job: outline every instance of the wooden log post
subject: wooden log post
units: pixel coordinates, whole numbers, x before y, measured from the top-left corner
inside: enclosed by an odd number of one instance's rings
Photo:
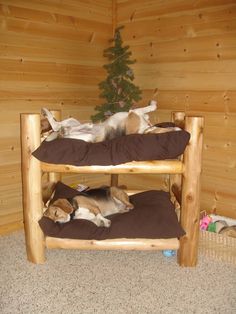
[[[23,197],[23,205],[24,223],[26,247],[28,260],[34,263],[44,263],[45,259],[45,241],[43,233],[40,228],[38,221],[42,216],[43,211],[42,198],[42,192],[41,188],[42,178],[40,163],[37,159],[33,157],[31,153],[40,145],[40,114],[21,114],[21,141],[22,167]]]
[[[118,186],[118,182],[119,176],[118,174],[111,174],[111,178],[110,185],[113,186]]]
[[[48,181],[51,183],[55,183],[61,180],[62,175],[60,174],[62,173],[56,172],[49,172],[48,177]],[[61,121],[61,111],[59,110],[50,110],[53,116],[57,121]]]
[[[170,191],[172,199],[173,203],[174,202],[177,213],[179,219],[179,206],[181,203],[181,199],[182,179],[182,175],[180,174],[174,174],[170,175]],[[172,120],[175,124],[177,126],[184,129],[185,127],[185,112],[172,112],[172,116],[171,118]],[[182,160],[183,158],[183,154],[179,159]]]
[[[179,112],[172,112],[172,120],[175,124],[177,126],[183,129],[185,129],[185,112],[181,111]]]
[[[182,187],[182,203],[180,217],[180,222],[186,233],[186,235],[180,239],[180,249],[178,252],[178,261],[181,266],[196,266],[197,262],[199,235],[200,198],[200,185],[201,163],[202,156],[203,134],[203,127],[204,121],[203,117],[185,117],[185,128],[191,135],[189,145],[186,147],[183,159],[184,165],[184,169]]]

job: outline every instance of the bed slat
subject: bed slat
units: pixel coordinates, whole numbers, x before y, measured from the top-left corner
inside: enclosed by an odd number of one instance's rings
[[[130,239],[122,238],[118,239],[96,240],[88,240],[66,239],[50,237],[46,237],[46,247],[49,248],[74,249],[82,249],[87,250],[91,249],[96,250],[168,250],[166,249],[177,250],[179,247],[179,241],[177,238],[165,239]]]
[[[72,173],[70,172],[77,173],[93,173],[116,174],[121,174],[126,173],[133,174],[131,173],[138,174],[142,173],[169,174],[178,174],[183,173],[183,163],[178,160],[161,160],[159,161],[135,161],[117,165],[115,166],[111,165],[107,166],[77,166],[56,164],[52,164],[41,162],[41,167],[44,172],[51,172]]]

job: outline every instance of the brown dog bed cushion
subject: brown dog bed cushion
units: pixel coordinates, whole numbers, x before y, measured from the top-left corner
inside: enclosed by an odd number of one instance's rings
[[[134,206],[134,209],[127,213],[113,215],[108,218],[111,220],[111,225],[109,228],[103,227],[98,227],[93,223],[89,221],[80,219],[71,221],[63,224],[59,223],[55,223],[47,217],[42,217],[39,222],[39,224],[45,235],[53,237],[63,238],[78,239],[99,240],[121,238],[146,238],[155,239],[178,238],[184,235],[185,233],[178,222],[174,207],[171,201],[169,193],[163,191],[153,190],[142,192],[131,196],[130,199]],[[71,198],[81,193],[60,182],[58,182],[56,186],[56,191],[54,196],[54,200],[61,198]]]
[[[65,164],[79,166],[99,165],[103,166],[108,165],[115,165],[133,161],[161,160],[168,159],[174,159],[183,153],[185,148],[189,141],[190,134],[182,129],[181,131],[177,131],[159,134],[133,134],[119,137],[114,139],[96,143],[89,143],[81,140],[64,138],[60,139],[56,139],[50,142],[44,141],[36,151],[32,152],[34,156],[41,161],[49,163],[60,164]],[[157,126],[173,126],[172,122],[171,123],[160,124]]]

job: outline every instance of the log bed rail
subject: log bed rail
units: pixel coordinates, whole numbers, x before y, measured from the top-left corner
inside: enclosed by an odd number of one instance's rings
[[[200,197],[200,183],[201,161],[203,138],[203,127],[204,121],[203,117],[193,117],[187,116],[182,112],[177,112],[173,114],[173,120],[179,125],[185,125],[185,130],[191,134],[190,142],[186,148],[181,160],[173,160],[138,162],[131,162],[115,166],[84,166],[58,165],[41,162],[32,156],[32,152],[39,146],[41,141],[40,131],[40,114],[30,113],[25,113],[21,114],[21,148],[22,170],[22,180],[24,223],[27,257],[30,262],[37,263],[45,263],[45,248],[52,248],[75,249],[92,249],[103,250],[107,249],[132,250],[160,250],[171,249],[178,250],[178,263],[182,266],[195,266],[197,262],[199,227]],[[117,182],[117,178],[118,174],[125,173],[133,174],[150,173],[158,174],[162,173],[171,175],[171,185],[176,187],[173,190],[181,191],[181,202],[180,223],[187,234],[180,239],[128,239],[96,240],[80,240],[45,237],[39,226],[38,222],[41,217],[43,212],[42,199],[42,175],[43,171],[49,173],[49,181],[59,181],[61,173],[71,172],[76,173],[98,173],[111,174],[112,178],[112,182]],[[55,118],[60,119],[60,111],[53,111]]]
[[[171,160],[167,161],[151,161],[141,162],[143,161],[135,162],[130,162],[113,166],[78,166],[55,164],[50,164],[41,162],[41,167],[43,172],[75,173],[91,173],[116,174],[132,173],[136,174],[140,173],[145,174],[143,173],[170,174],[179,174],[183,173],[183,162],[176,160]]]

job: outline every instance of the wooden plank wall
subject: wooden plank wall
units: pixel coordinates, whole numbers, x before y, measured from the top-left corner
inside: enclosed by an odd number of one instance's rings
[[[41,107],[62,109],[64,117],[69,115],[79,118],[84,121],[89,119],[95,104],[99,103],[97,84],[104,78],[103,63],[103,50],[108,46],[108,40],[112,35],[112,4],[110,0],[85,1],[81,0],[66,0],[62,1],[48,0],[43,1],[31,0],[0,0],[0,123],[0,234],[14,230],[22,226],[22,217],[20,161],[20,136],[19,113],[24,112],[40,112]]]
[[[236,218],[236,191],[235,187],[236,171],[236,83],[235,79],[236,65],[236,9],[235,0],[210,0],[204,1],[182,0],[99,0],[95,1],[73,0],[31,0],[0,0],[0,190],[0,234],[14,230],[22,226],[22,218],[20,160],[20,136],[19,114],[23,112],[39,112],[42,106],[57,109],[62,109],[63,117],[72,116],[84,121],[88,120],[93,111],[94,105],[99,103],[99,92],[97,84],[106,76],[101,66],[108,61],[102,58],[104,48],[108,46],[108,41],[116,24],[125,26],[122,37],[130,45],[137,63],[134,67],[136,82],[143,90],[143,99],[139,105],[145,105],[158,89],[159,114],[152,117],[154,121],[168,120],[172,110],[184,110],[191,113],[204,115],[206,120],[202,185],[202,208]],[[134,176],[121,176],[120,184],[130,184],[133,189],[157,187],[156,176]],[[68,183],[79,182],[95,185],[108,183],[108,176],[71,176],[64,178]],[[163,182],[158,181],[162,188],[167,188],[167,177]]]
[[[236,0],[210,0],[206,1],[180,0],[167,0],[163,1],[155,0],[117,0],[117,25],[125,25],[122,38],[130,45],[133,56],[138,60],[134,67],[135,81],[143,90],[144,102],[148,101],[158,88],[157,98],[159,105],[157,120],[167,119],[171,110],[184,110],[190,114],[197,114],[205,116],[205,136],[203,158],[202,187],[201,209],[227,216],[236,218],[236,80]],[[148,182],[141,178],[132,182],[134,188],[143,184],[152,188],[155,183],[154,179]]]

